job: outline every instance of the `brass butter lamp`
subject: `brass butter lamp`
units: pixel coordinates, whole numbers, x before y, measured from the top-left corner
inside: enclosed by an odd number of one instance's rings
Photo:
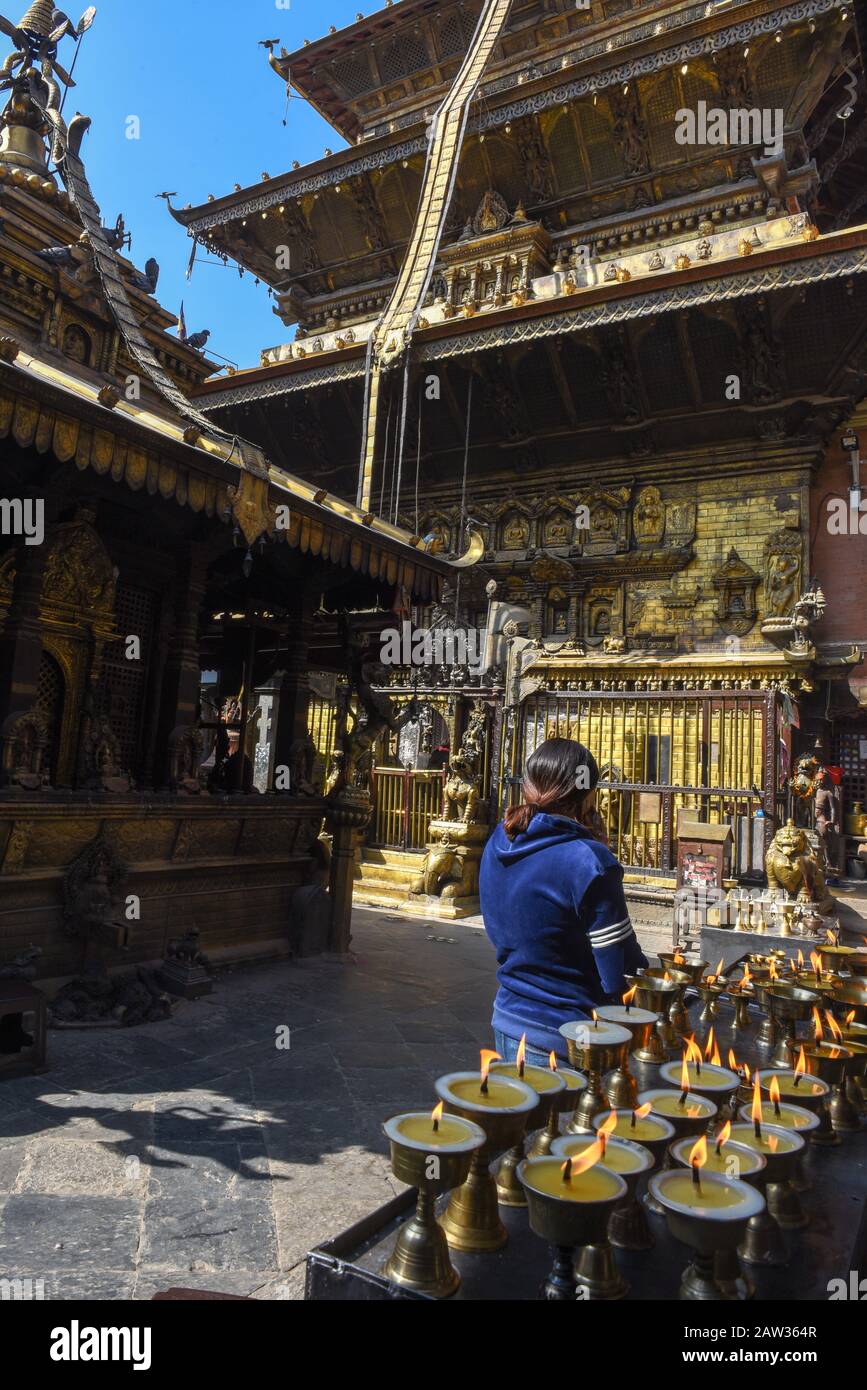
[[[629,1046],[631,1039],[629,1030],[616,1024],[602,1021],[595,1010],[592,1019],[572,1021],[562,1025],[558,1030],[566,1042],[571,1066],[586,1074],[587,1084],[580,1093],[567,1128],[569,1133],[593,1133],[593,1118],[597,1112],[607,1106],[607,1099],[602,1088],[602,1078],[605,1072],[618,1064],[623,1050]]]
[[[469,1252],[487,1252],[501,1248],[508,1240],[507,1232],[499,1216],[496,1184],[490,1169],[493,1159],[519,1142],[525,1131],[528,1117],[539,1106],[539,1096],[530,1086],[517,1078],[489,1075],[490,1064],[499,1055],[485,1048],[480,1072],[455,1072],[439,1078],[435,1084],[437,1095],[444,1102],[446,1113],[458,1115],[479,1125],[485,1133],[485,1144],[474,1151],[465,1181],[453,1190],[446,1211],[440,1221],[450,1247]]]
[[[644,1047],[639,1046],[633,1054],[637,1061],[661,1065],[679,1046],[670,1019],[670,1012],[680,990],[679,984],[666,975],[654,976],[647,973],[630,979],[629,983],[636,988],[636,1002],[639,1007],[655,1014],[656,1022]]]
[[[762,1181],[767,1165],[766,1157],[750,1146],[739,1143],[731,1138],[732,1124],[727,1122],[708,1144],[702,1174],[714,1173],[724,1177],[740,1179],[762,1190]],[[714,1280],[727,1296],[733,1299],[745,1299],[753,1296],[755,1290],[752,1282],[741,1269],[738,1249],[729,1245],[717,1252],[714,1257]],[[691,1139],[680,1139],[673,1144],[670,1151],[674,1166],[691,1167],[694,1144]],[[759,1221],[762,1214],[756,1214],[750,1221]]]
[[[665,964],[661,967],[648,967],[642,973],[640,979],[645,980],[663,979],[676,986],[672,996],[669,1000],[663,1035],[663,1041],[668,1051],[677,1050],[678,1039],[690,1032],[689,1016],[685,1004],[685,991],[695,983],[694,973],[678,967]],[[705,968],[704,962],[700,962],[700,970]],[[667,954],[660,959],[666,960],[670,958]]]
[[[752,1124],[755,1142],[760,1145],[764,1140],[766,1127],[786,1131],[803,1141],[819,1127],[819,1119],[816,1114],[802,1106],[783,1101],[775,1076],[768,1083],[769,1099],[762,1099],[762,1075],[758,1071],[754,1077],[754,1090],[751,1105],[740,1108],[739,1119]],[[808,1224],[808,1217],[803,1207],[796,1181],[798,1162],[795,1155],[783,1178],[777,1173],[768,1177],[766,1188],[768,1210],[780,1226],[789,1229],[800,1229]]]
[[[602,1142],[596,1138],[581,1156],[563,1160],[553,1156],[526,1159],[519,1167],[519,1176],[527,1192],[529,1224],[532,1230],[553,1247],[554,1257],[551,1271],[542,1288],[541,1296],[546,1300],[571,1301],[578,1297],[578,1287],[574,1269],[574,1249],[604,1240],[611,1212],[626,1194],[626,1184],[621,1176],[601,1164]]]
[[[821,1003],[821,995],[814,990],[805,988],[793,982],[777,980],[764,987],[764,994],[768,1009],[783,1032],[783,1036],[777,1044],[771,1059],[771,1066],[787,1070],[791,1064],[791,1055],[797,1051],[797,1022],[809,1019],[812,1010]]]
[[[630,1052],[646,1051],[656,1025],[656,1014],[635,1004],[636,986],[633,985],[624,995],[622,1004],[601,1006],[598,1012],[600,1020],[626,1029],[630,1035],[630,1042],[620,1052],[615,1069],[606,1080],[605,1088],[608,1101],[613,1108],[634,1108],[638,1102],[638,1083],[629,1066]]]
[[[594,1126],[597,1131],[607,1122],[612,1112],[616,1117],[616,1123],[610,1131],[611,1136],[638,1144],[651,1154],[655,1167],[662,1163],[670,1143],[675,1136],[675,1129],[672,1123],[659,1115],[653,1114],[650,1103],[646,1102],[635,1110],[623,1109],[606,1113],[600,1112],[594,1119]],[[609,1223],[608,1237],[612,1245],[621,1249],[639,1251],[652,1249],[655,1242],[647,1220],[645,1209],[633,1185],[629,1198],[616,1208]]]
[[[474,1123],[456,1115],[444,1116],[441,1102],[431,1114],[412,1112],[396,1116],[384,1123],[383,1129],[390,1142],[392,1172],[399,1180],[418,1190],[415,1214],[402,1226],[385,1269],[386,1277],[395,1284],[438,1298],[449,1297],[459,1288],[460,1277],[451,1262],[445,1235],[435,1218],[435,1202],[438,1195],[461,1185],[467,1177],[473,1155],[485,1144],[485,1131]]]
[[[627,1188],[622,1200],[612,1211],[604,1238],[580,1247],[574,1269],[578,1284],[583,1287],[589,1300],[613,1301],[625,1297],[630,1287],[616,1264],[611,1237],[611,1227],[619,1211],[634,1203],[636,1187],[640,1179],[655,1166],[655,1157],[646,1147],[633,1141],[614,1137],[611,1131],[617,1120],[613,1112],[603,1119],[595,1140],[592,1135],[566,1135],[555,1141],[551,1154],[561,1159],[578,1158],[592,1148],[598,1139],[602,1141],[603,1153],[600,1163],[621,1177]]]
[[[641,1093],[639,1100],[641,1107],[650,1105],[651,1113],[667,1120],[673,1127],[677,1137],[699,1137],[718,1116],[718,1105],[708,1097],[691,1092],[686,1055],[681,1064],[681,1077],[679,1090],[668,1087],[650,1090]],[[664,1209],[657,1203],[652,1187],[649,1183],[643,1198],[644,1206],[658,1215],[665,1215]],[[663,1166],[671,1166],[671,1157],[667,1150]]]
[[[493,1076],[507,1076],[526,1082],[536,1093],[539,1098],[539,1107],[527,1115],[525,1129],[518,1140],[503,1156],[497,1168],[496,1182],[498,1202],[502,1205],[513,1207],[526,1207],[526,1199],[523,1188],[517,1178],[516,1169],[525,1156],[525,1136],[536,1124],[538,1109],[543,1108],[548,1112],[550,1101],[566,1092],[566,1084],[554,1065],[546,1068],[526,1063],[526,1035],[522,1035],[515,1062],[493,1061],[489,1072]]]
[[[649,1187],[656,1201],[664,1212],[671,1235],[693,1250],[693,1257],[681,1279],[680,1298],[684,1300],[730,1300],[743,1296],[731,1288],[729,1282],[720,1283],[715,1276],[715,1260],[737,1249],[743,1239],[749,1220],[763,1209],[766,1201],[759,1191],[747,1182],[704,1171],[702,1167],[708,1152],[707,1139],[702,1135],[691,1148],[688,1172],[679,1165],[650,1177]]]
[[[766,1198],[769,1188],[782,1185],[793,1180],[805,1149],[805,1140],[793,1130],[761,1123],[757,1134],[754,1123],[738,1122],[731,1126],[731,1140],[741,1146],[753,1149],[763,1157],[765,1166],[758,1183]],[[752,1217],[748,1223],[744,1239],[738,1250],[740,1259],[747,1264],[781,1268],[789,1262],[779,1224],[766,1204],[765,1210]]]

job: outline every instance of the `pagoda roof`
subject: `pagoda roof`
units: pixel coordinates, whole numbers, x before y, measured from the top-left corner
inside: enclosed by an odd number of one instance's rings
[[[689,3],[685,0],[654,0],[631,12],[621,6],[580,8],[570,0],[515,0],[478,97],[488,99],[519,86],[532,90],[535,79],[577,69],[593,73],[615,66],[620,80],[676,62],[800,22],[806,17],[844,8],[844,0],[810,0],[794,6],[790,0],[718,0],[714,3]],[[434,108],[448,88],[477,21],[481,6],[471,0],[403,0],[292,50],[269,53],[272,68],[348,140],[355,141],[421,118],[423,108]],[[638,69],[623,66],[627,49],[630,63],[641,62]]]

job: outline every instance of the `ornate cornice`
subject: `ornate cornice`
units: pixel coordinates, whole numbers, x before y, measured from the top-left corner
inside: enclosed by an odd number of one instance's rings
[[[211,393],[198,399],[199,407],[206,413],[224,406],[250,403],[271,397],[297,392],[340,381],[363,377],[365,372],[365,358],[361,357],[347,362],[340,362],[308,371],[301,371],[291,375],[281,376],[232,387],[228,383],[226,391]]]
[[[425,343],[418,343],[418,360],[429,361],[592,328],[689,308],[816,283],[867,272],[867,248],[733,274],[717,279],[672,285],[625,299],[613,299],[565,314],[560,306],[544,316],[528,318]]]
[[[564,299],[553,299],[550,313],[530,318],[526,317],[425,342],[418,334],[414,341],[417,360],[425,362],[546,338],[710,304],[867,273],[867,248],[863,248],[732,274],[720,278],[671,285],[626,298],[609,299],[582,309],[563,310]],[[365,371],[364,357],[239,385],[196,399],[200,409],[206,413],[219,408],[263,400],[363,376]]]

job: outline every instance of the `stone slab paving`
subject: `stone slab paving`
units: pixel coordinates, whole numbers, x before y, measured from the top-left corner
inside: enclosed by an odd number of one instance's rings
[[[377,910],[355,910],[352,963],[316,959],[267,963],[220,974],[211,997],[181,1003],[171,1020],[126,1031],[51,1031],[48,1074],[0,1083],[0,1279],[43,1280],[47,1299],[148,1299],[158,1290],[178,1284],[271,1299],[302,1298],[305,1254],[400,1191],[390,1172],[381,1121],[399,1109],[432,1107],[434,1078],[452,1069],[476,1066],[479,1046],[491,1044],[489,1021],[495,984],[493,951],[478,926],[403,918]],[[290,1029],[288,1051],[277,1048],[278,1029]]]

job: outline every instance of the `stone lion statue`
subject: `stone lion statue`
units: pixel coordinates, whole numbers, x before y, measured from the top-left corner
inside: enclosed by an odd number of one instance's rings
[[[782,888],[790,898],[803,903],[813,903],[824,915],[834,909],[834,901],[827,890],[821,867],[809,844],[806,832],[789,820],[775,835],[766,856],[766,870],[770,889]]]
[[[477,781],[471,758],[462,752],[458,752],[452,758],[448,767],[444,791],[443,820],[462,820],[466,825],[474,822],[479,800]]]

